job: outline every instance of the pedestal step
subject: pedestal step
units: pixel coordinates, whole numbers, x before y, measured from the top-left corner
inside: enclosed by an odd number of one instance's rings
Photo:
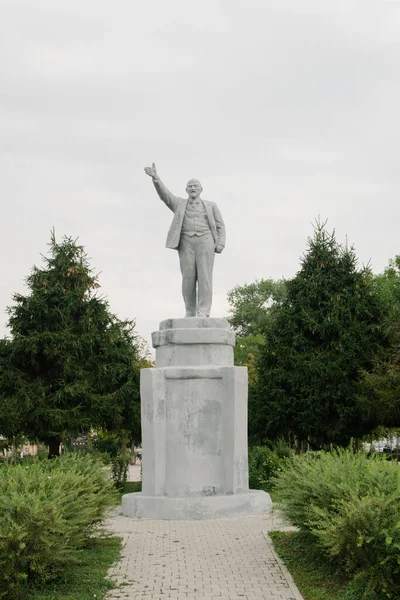
[[[252,490],[244,494],[178,498],[146,496],[141,493],[135,493],[127,494],[122,497],[122,513],[130,517],[169,520],[200,520],[233,517],[260,514],[264,514],[270,511],[272,507],[272,502],[269,494],[260,490]]]
[[[233,366],[233,348],[235,344],[235,336],[228,323],[225,319],[197,318],[183,318],[181,319],[169,319],[160,323],[160,330],[152,334],[153,347],[156,348],[156,367],[215,365],[228,366]]]

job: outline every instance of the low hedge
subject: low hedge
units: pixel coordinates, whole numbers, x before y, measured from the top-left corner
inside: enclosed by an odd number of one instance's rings
[[[10,598],[16,596],[26,583],[42,583],[56,578],[70,565],[79,561],[80,553],[88,538],[103,519],[108,506],[113,503],[115,489],[107,471],[91,457],[72,454],[56,459],[50,460],[36,460],[27,465],[1,465],[0,473],[0,598]]]
[[[282,469],[283,461],[274,450],[266,446],[251,446],[248,451],[249,485],[250,489],[261,489],[269,492],[273,486],[273,481],[274,479]]]
[[[359,599],[400,598],[400,467],[395,463],[386,461],[377,455],[369,457],[363,452],[355,453],[348,449],[295,456],[290,459],[275,483],[275,490],[279,499],[283,501],[282,510],[289,520],[309,536],[310,543],[314,543],[327,557],[349,573],[353,578],[354,584],[360,592]]]

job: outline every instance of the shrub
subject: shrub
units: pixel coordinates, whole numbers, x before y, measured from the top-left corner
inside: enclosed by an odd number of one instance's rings
[[[350,450],[338,450],[329,453],[325,452],[292,457],[276,481],[276,492],[284,502],[282,510],[295,526],[308,533],[310,539],[331,559],[345,568],[363,588],[364,598],[370,593],[374,597],[400,598],[400,470],[396,463],[387,462],[379,456],[367,457],[363,452],[355,453]]]
[[[97,463],[90,458],[74,454],[50,461],[37,460],[28,465],[3,465],[0,471],[0,587],[0,597],[11,597],[17,594],[24,583],[42,583],[55,578],[62,573],[67,566],[78,561],[81,550],[99,522],[104,518],[106,508],[113,502],[113,485],[107,472]]]
[[[87,445],[82,447],[73,447],[68,449],[68,454],[75,453],[81,456],[86,456],[88,455],[96,461],[100,463],[104,466],[109,466],[111,462],[111,457],[109,453],[105,451],[103,452],[101,451],[91,443]]]
[[[294,452],[294,451],[286,440],[282,437],[281,437],[271,442],[271,447],[275,452],[278,456],[278,457],[282,459],[285,458],[285,459],[290,457]]]
[[[102,453],[108,453],[111,458],[115,457],[119,455],[120,451],[121,441],[117,435],[118,434],[106,432],[108,431],[99,430],[93,435],[91,443],[96,450]]]
[[[112,477],[115,485],[117,489],[123,489],[128,478],[128,473],[130,462],[130,456],[126,455],[126,456],[119,455],[119,456],[112,458],[111,464],[112,470]]]
[[[248,459],[249,471],[249,485],[250,489],[262,489],[267,490],[272,487],[271,480],[280,472],[282,465],[282,461],[277,454],[277,453],[266,446],[254,446],[249,449]]]

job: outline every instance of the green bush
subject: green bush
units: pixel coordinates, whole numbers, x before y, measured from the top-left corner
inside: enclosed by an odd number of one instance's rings
[[[100,463],[104,466],[110,466],[111,462],[111,457],[109,453],[105,451],[103,452],[96,447],[90,442],[87,446],[79,447],[72,447],[68,449],[68,454],[75,453],[73,454],[78,454],[81,456],[89,456],[96,461]]]
[[[130,462],[130,455],[124,456],[120,455],[111,459],[112,477],[115,485],[117,489],[122,489],[125,485],[127,481]]]
[[[322,452],[291,457],[277,479],[275,487],[277,495],[284,503],[281,508],[291,522],[309,535],[310,541],[318,546],[326,556],[347,570],[354,578],[364,595],[359,597],[400,598],[400,469],[396,463],[387,462],[379,456],[368,457],[365,453],[348,450],[339,450],[331,452]]]
[[[108,431],[99,430],[93,437],[91,441],[91,445],[98,451],[101,453],[106,453],[113,458],[119,455],[121,446],[121,441],[117,434],[106,432]]]
[[[250,489],[258,489],[269,490],[272,486],[272,479],[281,471],[282,465],[282,461],[277,454],[277,453],[266,446],[254,446],[249,448],[248,458],[249,474],[249,485]]]
[[[90,457],[71,454],[55,460],[37,460],[27,465],[3,465],[0,469],[0,590],[0,598],[16,596],[25,583],[42,583],[57,577],[70,565],[79,561],[81,550],[99,522],[103,520],[107,507],[113,502],[114,488],[107,471]]]
[[[294,451],[289,444],[287,440],[282,437],[280,437],[271,442],[271,447],[278,456],[279,458],[284,459],[289,458],[294,452]]]

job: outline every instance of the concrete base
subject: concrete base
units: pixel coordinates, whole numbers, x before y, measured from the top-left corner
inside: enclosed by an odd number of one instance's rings
[[[156,349],[156,368],[141,369],[141,414],[143,461],[142,468],[143,480],[142,493],[124,495],[122,499],[122,513],[130,517],[176,520],[196,520],[262,514],[268,512],[272,505],[269,495],[262,491],[249,490],[248,479],[247,417],[247,368],[234,366],[233,355],[235,337],[226,319],[194,318],[163,320],[159,331],[152,334],[153,345]]]
[[[147,496],[140,492],[127,494],[122,497],[122,513],[128,517],[139,518],[148,518],[166,520],[201,520],[254,515],[268,513],[272,507],[272,502],[269,494],[260,490],[251,490],[247,493],[231,495],[185,497]]]

